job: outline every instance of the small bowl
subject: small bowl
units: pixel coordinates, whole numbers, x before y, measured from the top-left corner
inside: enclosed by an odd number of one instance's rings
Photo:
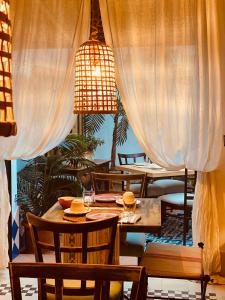
[[[60,204],[64,209],[69,208],[70,208],[72,202],[75,198],[76,197],[68,196],[62,196],[58,198],[58,201]]]

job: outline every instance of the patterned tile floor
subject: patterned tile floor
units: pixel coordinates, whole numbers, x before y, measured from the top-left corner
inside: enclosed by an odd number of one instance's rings
[[[149,290],[148,293],[148,299],[155,297],[162,297],[168,299],[173,298],[177,298],[195,300],[201,300],[200,293],[198,292],[181,291],[169,290],[162,290],[158,289],[160,290]],[[35,300],[38,298],[37,293],[37,286],[34,281],[34,283],[24,284],[22,286],[22,294],[24,298],[28,300],[30,299]],[[0,299],[8,300],[11,299],[10,284],[8,283],[3,283],[1,284],[0,285]],[[205,298],[208,300],[217,300],[216,295],[215,293],[208,293],[207,297]],[[129,288],[125,289],[125,293],[128,297],[129,299],[130,292]]]
[[[154,299],[158,297],[168,299],[166,300],[173,298],[171,299],[176,299],[201,300],[201,296],[199,292],[180,291],[168,290],[149,290],[147,295],[147,299]],[[206,300],[217,300],[216,298],[216,294],[214,293],[208,293]],[[128,295],[129,298],[130,293],[129,289],[128,291],[124,293]]]
[[[181,217],[179,218],[175,217],[177,213],[174,213],[174,216],[168,216],[165,221],[162,227],[162,233],[160,237],[158,237],[152,234],[146,234],[146,240],[148,243],[148,241],[164,243],[177,244],[177,245],[182,244],[183,240],[183,221]],[[186,245],[188,246],[192,246],[192,235],[191,224],[189,224],[189,230],[186,236],[186,241],[187,239]]]

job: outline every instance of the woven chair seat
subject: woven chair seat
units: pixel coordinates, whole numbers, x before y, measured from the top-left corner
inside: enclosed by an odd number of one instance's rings
[[[177,193],[173,194],[169,194],[163,195],[159,197],[159,200],[163,201],[169,204],[178,205],[183,206],[184,204],[184,194],[182,193]],[[188,199],[187,202],[187,206],[192,207],[193,203],[193,199]],[[194,196],[194,194],[189,193],[188,192],[187,197],[193,198]]]
[[[146,266],[146,271],[149,276],[156,277],[182,278],[193,279],[198,279],[203,276],[202,269],[201,248],[197,247],[190,247],[174,245],[153,243],[149,243],[145,253],[141,261],[141,265]]]

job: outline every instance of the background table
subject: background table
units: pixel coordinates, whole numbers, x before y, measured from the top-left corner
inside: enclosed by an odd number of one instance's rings
[[[146,166],[138,166],[134,164],[132,165],[117,165],[115,168],[120,171],[125,171],[135,173],[146,173],[148,178],[150,179],[150,178],[154,179],[161,178],[180,177],[184,177],[185,175],[185,169],[177,170],[167,170],[163,168],[158,169],[154,169]],[[190,175],[194,174],[194,171],[190,170],[189,173]]]

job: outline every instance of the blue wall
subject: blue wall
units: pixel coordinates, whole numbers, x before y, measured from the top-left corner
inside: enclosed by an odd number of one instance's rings
[[[95,134],[95,136],[104,140],[105,141],[103,145],[98,147],[95,152],[94,154],[94,158],[99,159],[110,159],[111,157],[112,136],[114,124],[113,119],[110,115],[106,115],[106,120],[101,129],[98,133]],[[129,126],[128,134],[128,138],[126,142],[121,146],[117,146],[117,153],[132,153],[143,152],[142,148],[141,147],[138,143],[136,138],[131,128]],[[118,162],[118,157],[116,162],[117,164]]]

